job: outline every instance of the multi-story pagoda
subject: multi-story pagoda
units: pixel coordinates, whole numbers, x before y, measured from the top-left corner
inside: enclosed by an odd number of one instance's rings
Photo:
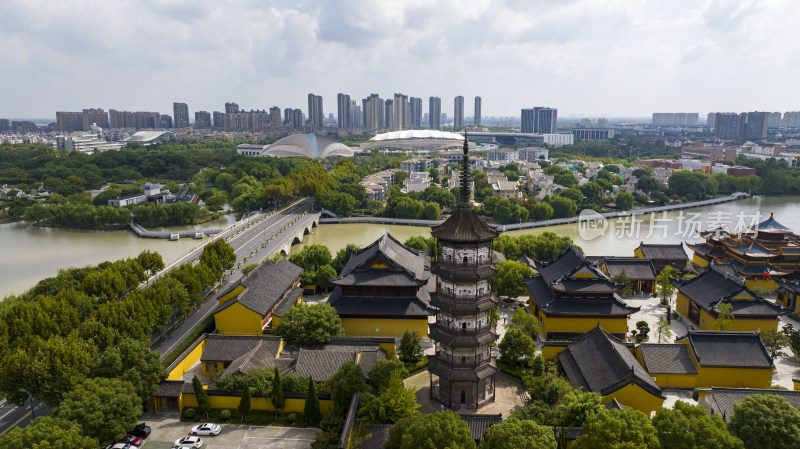
[[[478,409],[495,401],[495,377],[498,370],[490,345],[499,338],[490,319],[490,311],[499,304],[489,286],[489,277],[495,274],[492,246],[493,239],[500,234],[480,219],[474,210],[470,198],[470,186],[471,174],[469,168],[468,145],[465,135],[459,201],[457,207],[445,222],[432,228],[432,234],[438,241],[440,249],[430,271],[436,276],[436,291],[431,294],[431,305],[437,308],[436,322],[430,326],[429,336],[435,341],[436,356],[429,357],[429,369],[431,376],[431,397],[451,409]]]

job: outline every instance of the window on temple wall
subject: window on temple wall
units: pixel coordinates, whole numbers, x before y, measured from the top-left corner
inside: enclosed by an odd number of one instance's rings
[[[467,323],[461,323],[462,325],[462,329],[466,329],[467,325]]]
[[[461,357],[461,362],[464,363],[466,363],[466,357],[464,356]]]
[[[468,263],[468,260],[466,256],[464,256],[463,259],[463,263],[466,264]]]

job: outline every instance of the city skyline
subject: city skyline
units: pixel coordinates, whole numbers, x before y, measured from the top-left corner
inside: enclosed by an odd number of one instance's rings
[[[458,95],[488,99],[481,116],[515,116],[529,104],[552,104],[565,116],[648,117],[655,111],[797,111],[798,97],[791,95],[792,75],[800,66],[792,31],[800,12],[788,2],[683,1],[665,4],[577,0],[569,3],[445,2],[429,4],[382,2],[314,2],[267,4],[188,2],[99,3],[88,9],[68,0],[51,6],[48,14],[40,14],[40,4],[11,0],[0,5],[0,56],[9,63],[0,66],[0,79],[4,79],[4,100],[0,106],[0,118],[52,118],[55,111],[74,111],[89,107],[120,110],[169,112],[173,102],[189,103],[191,111],[212,111],[231,98],[253,108],[283,107],[306,109],[306,94],[313,91],[332,105],[339,91],[360,99],[372,92],[403,92],[419,98],[440,97],[448,105]],[[759,83],[751,82],[756,69]]]

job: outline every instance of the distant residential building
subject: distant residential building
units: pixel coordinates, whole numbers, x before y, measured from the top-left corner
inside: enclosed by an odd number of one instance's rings
[[[268,145],[252,144],[241,144],[236,147],[237,154],[249,156],[261,156],[263,152],[267,149]]]
[[[394,174],[401,170],[397,169],[388,169],[366,176],[359,184],[365,188],[367,195],[367,200],[370,201],[374,200],[384,202],[387,198],[387,193],[388,187],[394,184]]]
[[[429,99],[429,125],[430,129],[435,130],[441,130],[442,117],[441,108],[441,100],[439,97],[435,97],[431,96]]]
[[[481,126],[481,106],[482,100],[480,96],[476,96],[475,98],[474,117],[474,125],[477,127]]]
[[[272,129],[277,130],[281,129],[282,120],[281,119],[281,109],[277,106],[272,106],[269,111],[270,120]]]
[[[768,127],[771,128],[777,128],[781,126],[781,113],[779,112],[773,112],[771,113],[767,113],[768,115]]]
[[[526,147],[518,150],[519,155],[519,159],[530,162],[536,162],[541,160],[545,160],[549,159],[549,150],[545,148],[537,147]]]
[[[653,113],[652,120],[652,125],[657,126],[697,126],[699,117],[699,113]]]
[[[422,129],[422,99],[418,97],[412,97],[409,99],[410,111],[410,129]]]
[[[750,112],[741,114],[733,113],[716,113],[714,117],[715,120],[714,129],[715,136],[721,139],[746,139],[761,140],[766,138],[768,125],[768,113],[762,112]]]
[[[400,169],[405,171],[409,173],[416,172],[424,172],[429,169],[434,167],[434,162],[432,159],[422,158],[415,158],[400,162]]]
[[[211,129],[211,116],[209,112],[205,111],[195,111],[195,129]]]
[[[553,134],[557,133],[557,108],[535,107],[528,109],[522,109],[521,122],[521,133],[532,133]]]
[[[78,112],[73,112],[60,111],[56,112],[57,124],[59,130],[67,132],[78,131],[83,130],[82,119],[82,113]]]
[[[361,106],[358,105],[356,101],[351,101],[350,116],[350,126],[353,128],[362,128],[362,113]]]
[[[317,130],[323,128],[323,101],[322,97],[309,92],[308,97],[308,121],[310,122],[312,130]]]
[[[430,174],[424,170],[420,172],[410,172],[409,177],[404,180],[404,188],[401,190],[407,193],[408,192],[421,192],[431,185],[431,181]]]
[[[108,114],[103,108],[91,108],[89,109],[83,109],[82,114],[82,120],[83,130],[87,131],[91,129],[91,125],[95,124],[99,127],[105,129],[109,128],[109,119]]]
[[[213,127],[216,129],[222,129],[224,126],[224,118],[225,114],[219,111],[214,111],[213,114]]]
[[[56,146],[60,149],[65,149],[69,151],[76,151],[86,153],[103,152],[111,150],[118,150],[124,145],[121,143],[108,141],[102,138],[100,134],[96,132],[90,132],[86,133],[79,133],[64,137],[60,136],[56,139]]]
[[[760,140],[766,138],[768,126],[768,113],[764,112],[748,112],[745,116],[745,128],[744,139],[753,139]]]
[[[337,96],[337,111],[338,129],[347,129],[351,128],[351,103],[350,96],[342,93],[338,93]]]
[[[387,129],[392,129],[394,125],[394,111],[393,100],[387,99],[384,103],[384,124]]]
[[[162,124],[162,118],[167,116],[161,116],[159,112],[136,111],[120,111],[112,109],[108,112],[109,120],[109,127],[116,129],[124,128],[145,129],[167,128]]]
[[[454,130],[459,130],[463,129],[464,125],[464,96],[457,96],[454,100]]]
[[[410,128],[410,106],[408,96],[400,93],[395,93],[393,103],[393,119],[391,122],[391,130],[402,130]]]
[[[10,123],[9,119],[0,119],[0,131],[9,131],[10,129]]]
[[[185,128],[189,127],[189,116],[188,105],[185,103],[179,103],[175,102],[177,103],[173,103],[173,121],[175,128]]]
[[[605,128],[573,128],[572,132],[575,141],[600,140],[606,140],[614,138],[615,132],[613,129]]]
[[[495,195],[505,199],[522,198],[522,193],[519,189],[519,182],[517,181],[499,180],[491,184],[495,194]]]
[[[800,112],[796,111],[790,112],[785,112],[781,122],[781,126],[785,128],[798,127],[800,126]]]
[[[520,159],[520,155],[518,150],[503,148],[498,148],[491,150],[487,151],[487,160],[492,161],[515,161]]]
[[[706,126],[711,128],[715,127],[716,121],[716,113],[707,113]]]
[[[380,95],[372,93],[367,99],[362,100],[364,119],[364,127],[366,130],[375,131],[383,128],[386,126],[384,121],[385,117],[385,101],[378,96]]]
[[[238,113],[239,111],[239,106],[237,103],[231,102],[226,102],[225,105],[225,113],[227,114],[234,113]]]

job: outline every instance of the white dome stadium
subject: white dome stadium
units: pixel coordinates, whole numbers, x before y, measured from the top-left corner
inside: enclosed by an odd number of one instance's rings
[[[463,140],[463,135],[457,133],[435,130],[403,130],[401,131],[395,131],[379,134],[370,139],[373,141],[379,141],[403,139],[436,139],[459,140]]]

